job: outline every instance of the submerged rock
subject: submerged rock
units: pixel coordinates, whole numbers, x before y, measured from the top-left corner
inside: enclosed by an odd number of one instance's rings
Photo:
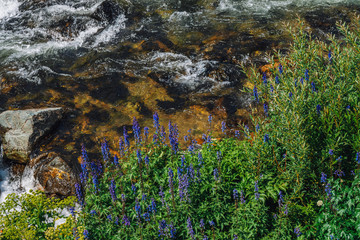
[[[124,13],[124,9],[121,8],[116,2],[109,0],[105,0],[100,4],[92,15],[93,18],[102,22],[111,23],[113,23],[117,18],[120,14]]]
[[[42,187],[47,195],[62,197],[70,196],[73,192],[73,188],[76,180],[75,174],[74,173],[69,166],[58,154],[53,152],[49,153],[45,153],[35,158],[30,161],[30,166],[34,168],[34,177]]]
[[[13,110],[6,111],[0,114],[0,133],[5,157],[19,163],[27,163],[30,155],[40,138],[47,134],[62,117],[63,112],[62,108],[47,108],[43,109]]]

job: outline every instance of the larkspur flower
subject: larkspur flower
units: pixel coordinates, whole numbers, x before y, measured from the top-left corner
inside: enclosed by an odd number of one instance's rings
[[[96,215],[98,213],[94,210],[91,210],[90,213],[92,216]]]
[[[114,161],[113,162],[116,167],[119,167],[119,160],[116,154],[114,156]]]
[[[289,94],[289,98],[292,99],[293,93],[291,91]]]
[[[213,118],[211,114],[208,116],[209,129],[210,128],[211,129],[212,120]]]
[[[237,189],[234,189],[233,192],[233,199],[236,200],[238,199],[238,193]]]
[[[171,194],[173,191],[173,180],[174,174],[172,169],[170,167],[168,171],[169,181],[168,179],[169,183],[169,188],[170,188],[169,190]]]
[[[150,216],[148,212],[145,212],[142,217],[143,217],[145,221],[150,221]]]
[[[224,133],[226,135],[225,129],[226,131],[226,125],[225,121],[222,121],[221,126],[222,133]]]
[[[138,160],[139,165],[142,161],[141,151],[138,149],[137,148],[136,153]]]
[[[167,145],[165,143],[166,137],[167,133],[166,135],[165,127],[163,126],[161,126],[161,130],[160,134],[162,143],[165,145]]]
[[[206,234],[205,236],[204,234],[203,239],[204,240],[209,240]]]
[[[85,205],[84,204],[84,202],[83,195],[81,185],[77,183],[75,183],[75,190],[78,201],[81,206]]]
[[[187,222],[187,226],[188,232],[191,238],[191,239],[195,239],[195,233],[192,226],[191,219],[192,218],[188,217]]]
[[[93,184],[95,193],[98,193],[99,191],[99,185],[98,178],[99,177],[95,176],[93,178]]]
[[[83,232],[84,239],[89,239],[89,234],[88,230],[85,229]]]
[[[267,84],[267,80],[266,73],[264,72],[262,77],[263,83],[266,87]]]
[[[269,136],[270,135],[266,134],[264,136],[264,143],[268,143],[269,141]]]
[[[282,191],[279,191],[279,200],[278,201],[279,207],[281,207],[284,201],[283,198]]]
[[[333,155],[333,149],[329,149],[329,154],[332,155]]]
[[[131,189],[135,195],[137,189],[135,185],[135,184],[132,183],[131,188]]]
[[[120,136],[119,141],[119,150],[120,156],[124,156],[125,154],[125,148],[124,150],[125,144],[122,138]]]
[[[125,202],[126,201],[126,197],[125,194],[121,194],[121,198],[122,202]]]
[[[135,209],[138,219],[140,219],[141,213],[141,208],[138,198],[135,198]]]
[[[176,237],[176,227],[175,229],[174,225],[172,221],[171,223],[168,227],[170,230],[170,237],[171,239],[175,239]]]
[[[216,226],[215,225],[214,221],[209,221],[210,226],[212,227]]]
[[[124,125],[123,130],[123,132],[125,144],[125,146],[127,149],[131,146],[130,145],[129,135],[128,135],[126,127]]]
[[[198,162],[199,166],[202,166],[203,164],[203,159],[202,154],[200,151],[198,154]]]
[[[132,124],[133,132],[135,140],[136,143],[139,144],[141,143],[141,129],[139,124],[136,118],[137,117],[133,117],[133,126]]]
[[[75,226],[73,229],[73,235],[75,239],[75,240],[79,239],[78,232],[77,228]]]
[[[107,216],[107,219],[110,221],[112,221],[112,215],[111,214]]]
[[[256,85],[255,85],[253,89],[253,95],[256,103],[258,103],[259,102],[258,93]]]
[[[144,193],[142,196],[142,201],[146,201],[147,197],[146,193],[145,195]]]
[[[157,210],[156,209],[156,203],[154,199],[155,198],[151,198],[151,206],[150,204],[151,208],[151,212],[154,214],[155,214]]]
[[[258,132],[260,129],[260,127],[258,123],[255,127],[256,132]]]
[[[321,112],[321,105],[318,104],[316,107],[316,111],[319,116]]]
[[[305,80],[308,81],[309,81],[309,71],[307,68],[305,71]]]
[[[160,185],[160,190],[159,195],[161,198],[162,206],[164,206],[166,202],[165,203],[164,195],[165,197],[163,190],[161,186]]]
[[[144,159],[145,164],[148,165],[149,165],[149,158],[147,154]]]
[[[180,201],[186,201],[190,202],[188,192],[189,183],[188,174],[184,173],[186,174],[178,175],[179,181],[178,187],[179,189],[179,193]]]
[[[217,168],[215,168],[213,172],[214,177],[215,181],[219,181],[220,177],[219,179],[219,172]]]
[[[312,92],[317,92],[315,85],[315,84],[312,80],[311,84]]]
[[[107,140],[104,138],[102,143],[101,144],[101,149],[104,161],[107,162],[110,158],[110,152]]]
[[[296,233],[297,238],[299,238],[302,233],[300,231],[299,227],[296,227],[294,230],[295,235]]]
[[[360,164],[360,152],[358,152],[356,153],[356,157],[355,161],[359,164]]]
[[[303,80],[305,79],[301,78],[300,79],[300,83],[303,84]]]
[[[270,89],[271,93],[274,92],[274,88],[272,84],[270,84]]]
[[[259,200],[259,195],[260,197],[258,186],[258,181],[255,181],[255,199],[258,200]]]
[[[70,210],[71,215],[75,218],[75,208],[74,207],[70,207],[69,212]]]
[[[298,81],[297,79],[294,79],[294,83],[295,87],[297,87]]]
[[[329,64],[332,64],[332,60],[333,60],[331,49],[328,53],[328,56]]]
[[[287,215],[288,215],[288,207],[287,203],[284,207],[284,214]]]
[[[176,124],[172,125],[170,120],[169,123],[169,137],[170,145],[174,153],[176,154],[178,150],[179,145],[178,140],[178,128]]]
[[[278,76],[275,77],[275,82],[276,84],[280,84],[280,81]]]
[[[264,112],[266,117],[270,116],[269,115],[268,112],[269,110],[267,102],[266,101],[263,105]]]
[[[147,141],[149,134],[149,128],[148,127],[144,127],[143,131],[144,133],[145,141]]]
[[[125,214],[122,219],[122,223],[126,226],[130,226],[130,222],[127,216]]]
[[[327,195],[328,199],[330,199],[332,195],[331,191],[331,187],[330,183],[327,183],[325,186],[325,191]]]
[[[116,192],[115,194],[116,186],[114,179],[112,179],[111,182],[109,189],[113,203],[114,202],[117,200]]]
[[[239,139],[240,138],[240,134],[239,130],[235,130],[235,137]]]
[[[165,220],[161,220],[159,223],[159,235],[157,236],[162,237],[166,237],[166,231],[167,225]]]
[[[325,183],[327,179],[327,175],[326,174],[322,172],[321,175],[321,183]]]
[[[280,63],[278,69],[279,69],[279,73],[282,74],[283,72],[283,67]]]
[[[205,226],[204,219],[200,219],[200,228],[203,230],[205,230]]]
[[[334,176],[335,175],[339,177],[345,176],[345,174],[342,170],[338,169],[334,172]]]
[[[155,130],[155,133],[158,134],[160,133],[160,130],[159,117],[156,111],[153,115],[153,122]]]
[[[234,234],[233,236],[234,236],[233,240],[238,240],[238,235]]]
[[[240,201],[241,204],[245,204],[246,203],[245,196],[243,190],[241,190]]]

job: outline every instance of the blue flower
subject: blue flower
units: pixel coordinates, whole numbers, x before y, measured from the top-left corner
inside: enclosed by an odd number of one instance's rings
[[[296,227],[294,230],[295,235],[296,233],[297,238],[299,238],[302,233],[300,231],[299,227]]]
[[[275,82],[276,84],[280,84],[280,81],[278,76],[275,77]]]
[[[307,68],[305,71],[305,80],[308,81],[309,81],[309,71]]]
[[[86,230],[83,231],[84,239],[89,239],[89,234],[88,230],[84,229]]]
[[[313,82],[311,82],[312,92],[317,92],[315,85],[315,83]]]
[[[159,117],[156,111],[153,115],[153,122],[156,134],[158,134],[160,131]]]
[[[359,164],[360,164],[360,152],[358,152],[356,153],[356,157],[355,161]]]
[[[223,134],[224,133],[226,135],[225,129],[226,131],[226,125],[225,121],[222,121],[221,126],[222,124],[221,129]]]
[[[319,116],[321,112],[321,105],[318,104],[316,107],[316,111]]]
[[[332,64],[332,60],[333,60],[331,49],[328,54],[329,64]]]
[[[255,85],[253,89],[253,93],[255,101],[258,103],[259,102],[258,93],[256,85]]]
[[[269,136],[270,135],[266,134],[264,136],[264,143],[270,142],[269,141]]]
[[[126,226],[130,226],[130,222],[127,216],[125,214],[122,219],[122,223]]]
[[[132,125],[135,140],[137,144],[140,144],[141,142],[141,129],[137,120],[134,116],[133,118],[133,127]]]
[[[189,236],[190,234],[191,239],[195,239],[195,235],[193,234],[195,234],[192,226],[191,219],[192,218],[188,217],[187,221],[187,225]]]
[[[266,87],[267,84],[267,80],[266,73],[264,72],[262,77],[263,83]]]
[[[255,181],[255,199],[258,200],[259,200],[259,195],[260,197],[258,186],[258,181]]]
[[[215,225],[214,221],[209,221],[210,226],[212,227],[216,226]]]
[[[112,200],[114,203],[117,199],[117,197],[115,192],[116,188],[116,185],[114,179],[112,179],[111,182],[109,189]]]
[[[269,116],[268,111],[269,111],[268,106],[269,105],[265,102],[263,105],[265,116],[268,117]]]
[[[328,198],[330,199],[332,195],[331,190],[331,186],[328,182],[325,187],[325,191],[327,195]]]
[[[327,175],[326,174],[322,172],[321,175],[321,182],[324,183],[325,183],[327,179]]]
[[[331,149],[329,149],[329,154],[332,155],[333,155],[333,150]]]
[[[280,63],[278,69],[279,69],[279,73],[282,74],[283,72],[283,67]]]

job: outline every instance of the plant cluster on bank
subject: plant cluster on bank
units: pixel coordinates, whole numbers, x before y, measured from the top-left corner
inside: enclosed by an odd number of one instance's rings
[[[1,239],[317,239],[357,239],[360,234],[360,181],[359,177],[360,155],[360,100],[360,20],[356,17],[351,25],[338,25],[344,37],[338,40],[330,36],[328,44],[312,39],[302,21],[292,30],[293,44],[287,56],[278,55],[278,61],[272,60],[272,65],[267,71],[260,74],[255,69],[247,74],[253,85],[252,91],[254,102],[252,126],[241,126],[241,130],[229,131],[224,121],[221,125],[223,139],[212,138],[214,119],[209,115],[209,131],[204,134],[201,146],[195,140],[191,130],[181,136],[176,124],[169,122],[168,127],[161,126],[157,113],[153,115],[153,129],[141,128],[134,117],[132,129],[124,129],[117,146],[112,146],[104,139],[101,145],[102,159],[89,159],[84,145],[82,149],[80,182],[75,185],[77,201],[81,206],[77,212],[71,207],[71,214],[62,225],[55,228],[53,222],[45,221],[50,217],[62,217],[52,209],[75,204],[69,200],[62,205],[40,204],[43,200],[40,193],[25,196],[36,199],[39,204],[29,204],[25,201],[21,202],[19,211],[12,210],[14,194],[0,207]],[[8,236],[23,228],[33,228],[29,238],[20,235],[12,238]],[[179,137],[184,138],[185,146],[179,146]]]

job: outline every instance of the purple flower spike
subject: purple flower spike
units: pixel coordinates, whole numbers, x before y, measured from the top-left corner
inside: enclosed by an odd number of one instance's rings
[[[187,225],[189,236],[190,234],[191,239],[195,239],[195,234],[192,226],[191,219],[192,218],[188,217],[187,221]]]
[[[253,89],[253,93],[256,104],[257,103],[259,102],[258,93],[256,85],[255,85]]]

